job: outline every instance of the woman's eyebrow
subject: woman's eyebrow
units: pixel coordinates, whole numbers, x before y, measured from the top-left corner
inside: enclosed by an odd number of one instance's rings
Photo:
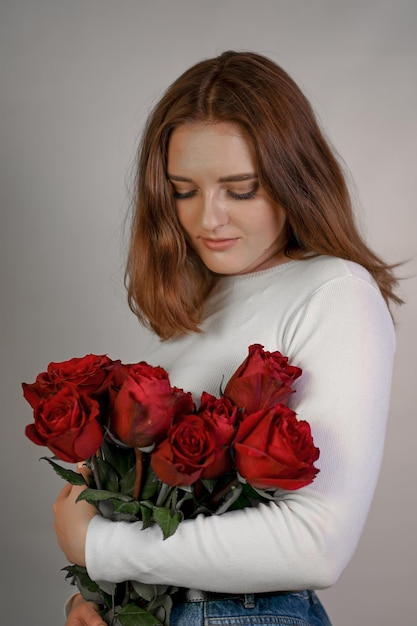
[[[218,182],[239,182],[249,180],[258,179],[258,177],[256,173],[245,173],[243,174],[239,174],[222,177],[218,179]]]
[[[169,180],[181,182],[194,182],[192,179],[181,176],[173,175],[175,174],[169,174],[168,172],[167,177],[168,181]]]
[[[222,183],[227,182],[240,182],[242,181],[258,179],[257,174],[253,173],[243,173],[241,174],[236,174],[219,178],[218,182]],[[190,178],[167,173],[167,178],[170,180],[180,182],[195,182]]]

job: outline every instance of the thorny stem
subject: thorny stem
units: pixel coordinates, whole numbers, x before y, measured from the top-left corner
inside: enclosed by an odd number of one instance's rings
[[[142,485],[143,465],[143,452],[135,447],[135,470],[136,468],[135,479],[134,490],[133,495],[134,499],[139,500]]]

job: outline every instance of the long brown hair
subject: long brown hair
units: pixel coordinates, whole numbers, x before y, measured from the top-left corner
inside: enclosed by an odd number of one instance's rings
[[[271,199],[285,210],[287,218],[287,237],[286,256],[299,259],[310,253],[338,256],[361,264],[373,275],[386,301],[402,302],[394,292],[396,281],[391,267],[385,263],[365,244],[356,226],[348,190],[342,170],[321,131],[309,102],[289,75],[271,60],[255,53],[227,51],[217,57],[200,62],[183,73],[167,90],[149,117],[139,151],[131,240],[126,271],[129,305],[140,320],[164,338],[199,330],[204,301],[218,278],[208,270],[188,245],[177,218],[171,187],[167,179],[167,147],[172,130],[182,125],[197,122],[226,122],[238,124],[254,147],[257,163],[259,180]]]

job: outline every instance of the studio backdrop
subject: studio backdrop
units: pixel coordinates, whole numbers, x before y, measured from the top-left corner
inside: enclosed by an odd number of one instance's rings
[[[63,483],[40,458],[48,452],[25,439],[24,428],[33,418],[22,396],[21,381],[31,382],[50,363],[89,353],[104,354],[129,362],[138,361],[147,339],[127,305],[123,281],[126,241],[124,223],[129,207],[136,147],[144,120],[163,90],[189,65],[228,49],[252,50],[268,56],[287,70],[309,97],[348,174],[360,225],[371,246],[390,263],[405,262],[397,271],[406,305],[395,312],[398,342],[389,425],[381,475],[366,528],[354,557],[335,587],[320,593],[335,625],[412,626],[415,622],[416,543],[415,448],[417,437],[416,332],[417,212],[416,208],[417,82],[417,2],[410,0],[88,0],[0,0],[0,61],[1,341],[1,575],[1,622],[8,626],[64,624],[63,604],[72,590],[60,569],[66,565],[53,533],[52,504]]]

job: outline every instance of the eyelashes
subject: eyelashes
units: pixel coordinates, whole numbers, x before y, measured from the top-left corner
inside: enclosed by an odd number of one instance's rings
[[[234,192],[230,191],[227,192],[230,197],[236,200],[247,200],[252,199],[255,197],[257,189],[256,188],[248,192],[242,194],[238,194]]]
[[[235,200],[247,200],[254,199],[257,191],[257,187],[252,190],[248,192],[241,194],[228,190],[227,193],[229,197]],[[176,191],[173,192],[173,198],[176,200],[184,200],[193,197],[196,193],[195,189],[191,191],[181,193]]]
[[[173,193],[173,198],[176,200],[182,200],[193,197],[194,196],[196,192],[195,191],[191,191],[182,193],[175,191]]]

